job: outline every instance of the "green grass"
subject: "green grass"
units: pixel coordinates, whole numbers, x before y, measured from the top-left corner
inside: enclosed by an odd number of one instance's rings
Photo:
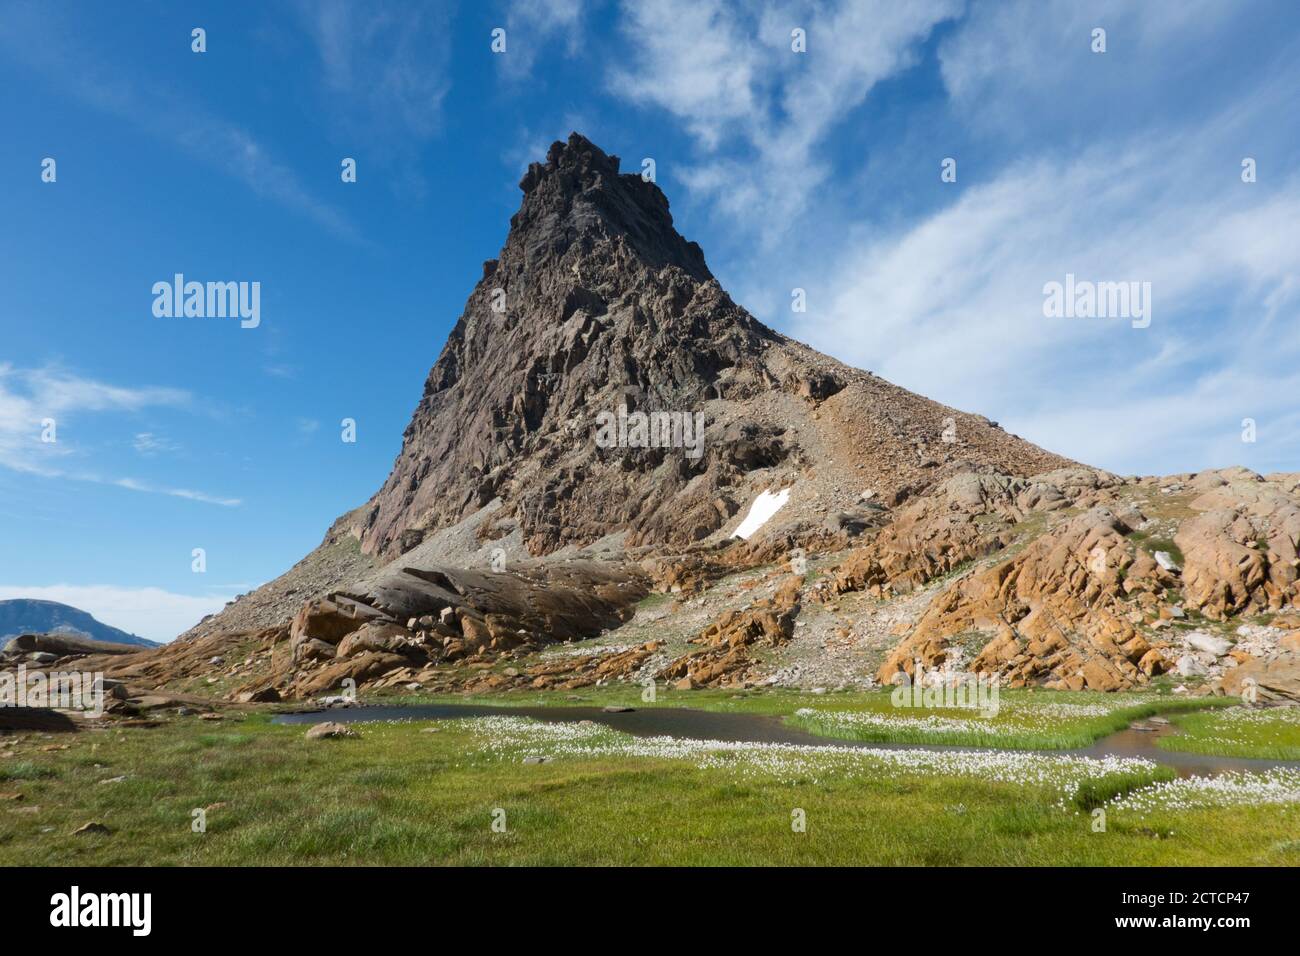
[[[1300,760],[1300,708],[1272,708],[1263,710],[1237,709],[1220,713],[1183,714],[1173,719],[1182,733],[1161,738],[1158,743],[1163,749],[1216,755],[1283,760]]]
[[[1149,533],[1135,530],[1126,536],[1135,543],[1139,545],[1150,554],[1154,556],[1157,551],[1162,551],[1168,553],[1173,561],[1181,567],[1184,563],[1184,555],[1171,538],[1153,537]]]
[[[1154,782],[1166,782],[1175,778],[1174,772],[1170,768],[1160,767],[1153,773],[1138,772],[1110,774],[1100,779],[1083,781],[1072,797],[1072,804],[1082,811],[1087,812],[1102,806],[1111,800],[1150,785]]]
[[[799,771],[790,779],[741,774],[732,766],[705,767],[692,760],[610,754],[560,754],[550,763],[524,766],[517,756],[488,753],[468,722],[446,721],[432,734],[420,723],[362,725],[359,739],[307,741],[302,726],[273,726],[264,719],[235,722],[219,731],[190,717],[153,727],[98,731],[60,737],[69,751],[29,752],[40,740],[18,739],[21,793],[26,814],[0,803],[0,865],[612,864],[1099,865],[1300,864],[1295,807],[1258,806],[1145,814],[1108,810],[1107,833],[1093,833],[1086,809],[1109,796],[1157,780],[1163,773],[1103,776],[1064,803],[1057,788],[917,772],[872,772],[855,775]],[[72,830],[93,819],[110,827],[110,835],[72,836]],[[207,832],[191,832],[192,810],[207,807]],[[793,833],[790,823],[795,808],[806,813],[807,833]],[[492,831],[493,811],[505,810],[506,833]]]
[[[1058,691],[1004,690],[999,693],[1000,714],[987,720],[974,710],[895,708],[889,690],[815,695],[804,691],[777,689],[757,691],[713,690],[674,691],[657,687],[655,702],[643,701],[640,687],[616,684],[570,691],[521,691],[487,695],[385,698],[385,702],[430,703],[472,703],[496,706],[601,706],[613,704],[643,708],[659,706],[780,716],[790,725],[825,737],[872,742],[1053,750],[1083,748],[1137,720],[1159,714],[1232,706],[1236,699],[1176,696],[1163,690],[1131,694]],[[1105,708],[1108,713],[1072,716],[1066,708]],[[944,725],[939,728],[917,725],[917,719],[935,718]],[[869,722],[853,722],[853,714],[871,718]],[[815,711],[810,715],[797,712],[808,709]]]
[[[28,761],[23,761],[10,764],[0,764],[0,782],[34,780],[55,775],[55,771],[52,768]]]
[[[1139,720],[1150,716],[1232,705],[1235,701],[1218,698],[1189,698],[1149,695],[1122,695],[1085,692],[1008,692],[1001,693],[999,713],[986,719],[976,710],[927,708],[923,709],[894,708],[888,694],[867,695],[863,701],[847,705],[813,706],[813,713],[795,713],[786,722],[824,736],[871,742],[948,745],[1025,750],[1066,750],[1082,748]],[[1078,717],[1068,713],[1074,707],[1082,711]]]

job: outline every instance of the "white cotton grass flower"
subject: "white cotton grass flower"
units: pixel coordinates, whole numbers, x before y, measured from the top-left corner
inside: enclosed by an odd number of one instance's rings
[[[857,728],[890,731],[911,730],[930,733],[964,733],[979,732],[991,735],[1020,735],[1025,733],[1058,729],[1060,719],[1083,719],[1107,716],[1113,712],[1135,706],[1136,702],[1130,699],[1118,699],[1113,703],[1035,703],[1030,705],[1005,701],[1000,703],[996,719],[981,715],[978,707],[965,708],[973,715],[969,717],[953,715],[954,708],[942,708],[943,713],[928,713],[924,708],[899,708],[875,711],[848,711],[801,708],[795,712],[795,716],[814,721],[824,730],[852,733]]]
[[[1300,803],[1300,768],[1275,768],[1260,772],[1231,771],[1210,777],[1196,776],[1163,782],[1122,795],[1109,803],[1112,808],[1147,814],[1160,811],[1181,811],[1206,808],[1291,804]]]
[[[1154,771],[1156,764],[1146,759],[1112,757],[1096,758],[982,750],[948,751],[760,743],[683,739],[664,736],[637,738],[595,724],[547,723],[521,717],[484,717],[465,720],[465,726],[484,742],[484,751],[502,759],[513,759],[522,754],[559,758],[610,757],[687,760],[701,769],[726,769],[743,778],[766,778],[788,783],[831,777],[836,779],[892,773],[932,774],[1014,784],[1047,786],[1058,790],[1068,800],[1083,782],[1118,774]]]

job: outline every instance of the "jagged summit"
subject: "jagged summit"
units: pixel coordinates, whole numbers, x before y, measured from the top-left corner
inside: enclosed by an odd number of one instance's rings
[[[762,530],[766,534],[819,526],[860,509],[866,493],[875,502],[902,501],[961,471],[986,467],[1024,476],[1073,464],[1005,432],[987,419],[942,406],[829,358],[766,327],[733,301],[710,273],[700,247],[677,233],[663,191],[636,173],[620,173],[618,160],[575,132],[527,170],[521,181],[523,200],[497,258],[489,260],[429,375],[391,473],[370,501],[336,521],[324,545],[289,573],[204,624],[202,631],[277,623],[303,599],[400,557],[409,566],[486,567],[494,551],[518,560],[584,548],[677,547],[733,534],[760,492],[789,489],[788,502]],[[600,423],[622,410],[654,414],[675,424],[656,442],[601,442]],[[702,439],[685,448],[686,430],[700,417]],[[361,554],[346,553],[348,541],[359,542]]]
[[[699,245],[680,236],[674,228],[668,199],[654,182],[647,181],[638,173],[619,173],[620,158],[606,153],[575,131],[566,142],[556,141],[548,151],[545,163],[531,163],[519,184],[525,195],[520,210],[511,218],[511,231],[505,247],[517,250],[525,267],[546,253],[562,253],[571,243],[623,237],[641,259],[655,268],[673,264],[701,283],[712,278]]]

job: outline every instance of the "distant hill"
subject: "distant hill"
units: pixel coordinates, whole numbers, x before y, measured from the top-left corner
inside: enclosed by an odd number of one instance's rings
[[[22,633],[46,633],[78,635],[100,641],[156,648],[157,643],[102,623],[85,611],[57,602],[28,599],[0,600],[0,648]]]

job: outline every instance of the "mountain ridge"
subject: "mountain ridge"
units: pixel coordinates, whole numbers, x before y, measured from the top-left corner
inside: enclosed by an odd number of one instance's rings
[[[46,633],[78,635],[101,641],[145,647],[159,647],[157,643],[103,623],[87,612],[63,603],[37,599],[0,599],[0,648],[19,635],[26,633]]]

